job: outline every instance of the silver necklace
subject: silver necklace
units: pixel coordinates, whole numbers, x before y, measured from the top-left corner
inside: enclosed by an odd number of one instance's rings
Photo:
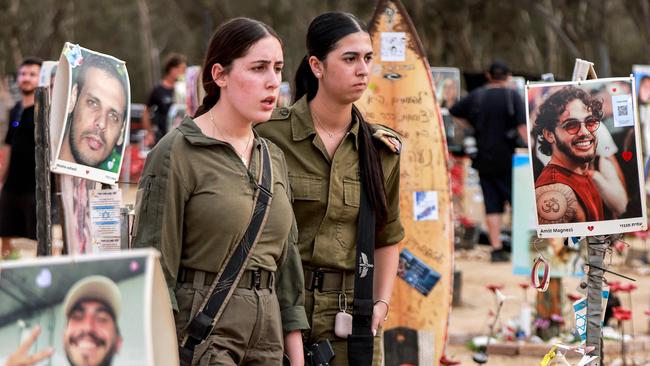
[[[239,152],[236,147],[232,144],[231,145],[237,154],[245,165],[248,165],[248,162],[244,155],[247,151],[250,143],[252,139],[252,134],[250,134],[242,153]],[[214,120],[212,112],[212,109],[209,110],[210,119],[212,124],[217,130],[223,139],[223,140],[227,142],[228,138],[226,136],[220,129]]]
[[[328,131],[324,126],[316,115],[315,113],[312,113],[313,118],[321,129],[325,132],[330,139],[334,139],[336,136],[345,131],[346,131],[352,122],[352,121],[348,122],[344,127],[337,131],[331,132]]]

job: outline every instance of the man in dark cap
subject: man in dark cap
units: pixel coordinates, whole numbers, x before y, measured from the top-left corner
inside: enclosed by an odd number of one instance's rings
[[[473,167],[478,170],[483,193],[489,237],[492,248],[491,258],[493,262],[508,261],[510,256],[503,248],[500,236],[502,218],[506,202],[511,202],[512,156],[516,145],[517,135],[527,142],[525,107],[522,98],[512,89],[507,85],[511,74],[507,65],[501,61],[495,61],[490,66],[486,74],[488,81],[486,85],[472,92],[453,106],[449,111],[452,116],[466,120],[474,129],[478,152],[476,157],[473,157]]]

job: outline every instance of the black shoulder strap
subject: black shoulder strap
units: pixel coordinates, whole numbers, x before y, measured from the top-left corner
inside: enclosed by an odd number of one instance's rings
[[[373,361],[373,348],[374,339],[371,328],[373,309],[373,286],[374,264],[375,230],[376,224],[375,215],[371,208],[364,185],[364,178],[362,173],[360,195],[360,207],[357,228],[356,257],[356,268],[354,286],[353,315],[352,334],[348,336],[348,359],[350,365],[361,366],[371,366]],[[360,159],[360,164],[364,163]]]
[[[237,247],[232,251],[211,286],[209,295],[189,325],[179,350],[181,365],[191,365],[195,347],[209,336],[224,310],[224,306],[230,298],[243,273],[256,245],[268,215],[268,208],[271,204],[273,192],[273,175],[270,154],[265,140],[260,138],[261,146],[261,154],[260,175],[258,179],[258,189],[252,216],[248,227]]]

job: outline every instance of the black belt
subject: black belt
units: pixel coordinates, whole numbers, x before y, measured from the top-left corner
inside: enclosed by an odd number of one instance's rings
[[[337,271],[325,269],[304,269],[304,273],[305,289],[311,291],[318,290],[322,292],[331,291],[340,291],[344,286],[347,291],[353,289],[355,276],[354,272]]]
[[[274,273],[266,270],[259,269],[257,270],[248,270],[244,271],[238,284],[237,288],[256,289],[269,289],[273,287],[274,283]],[[188,268],[180,268],[177,281],[183,283],[193,282],[196,275],[199,271],[205,273],[204,286],[210,286],[214,281],[218,273],[201,271]]]

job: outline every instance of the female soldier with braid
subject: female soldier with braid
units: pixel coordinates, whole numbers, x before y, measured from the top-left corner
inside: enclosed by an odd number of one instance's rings
[[[295,223],[290,200],[286,163],[279,148],[257,136],[252,129],[252,123],[266,120],[270,117],[278,95],[283,63],[282,45],[278,36],[268,25],[246,18],[236,18],[220,26],[211,39],[203,67],[202,81],[206,96],[193,119],[186,117],[179,127],[165,136],[148,156],[138,190],[135,247],[153,246],[161,251],[161,261],[171,298],[179,341],[183,339],[187,327],[208,294],[211,285],[229,253],[238,245],[250,222],[260,169],[260,158],[265,143],[271,156],[273,191],[267,220],[243,274],[215,327],[205,341],[196,346],[191,364],[229,365],[278,365],[282,363],[283,342],[294,366],[303,363],[300,330],[308,327],[303,306],[303,275],[295,241]]]
[[[356,239],[360,200],[360,189],[365,190],[377,222],[374,264],[374,305],[371,329],[375,334],[386,318],[398,263],[398,250],[396,245],[404,236],[399,217],[399,139],[393,131],[365,121],[353,103],[361,97],[367,86],[373,51],[369,34],[360,21],[351,14],[330,11],[314,19],[308,28],[307,43],[308,53],[297,71],[295,101],[292,107],[276,109],[270,121],[259,124],[255,127],[261,136],[267,137],[283,150],[288,166],[293,195],[293,206],[299,230],[298,246],[305,271],[305,307],[311,330],[302,335],[307,345],[327,339],[332,342],[336,354],[332,365],[348,365],[346,339],[334,335],[335,316],[346,306],[340,302],[347,302],[347,312],[351,312],[356,260]],[[382,364],[382,349],[380,337],[376,334],[373,364]],[[364,178],[361,188],[360,177]]]

